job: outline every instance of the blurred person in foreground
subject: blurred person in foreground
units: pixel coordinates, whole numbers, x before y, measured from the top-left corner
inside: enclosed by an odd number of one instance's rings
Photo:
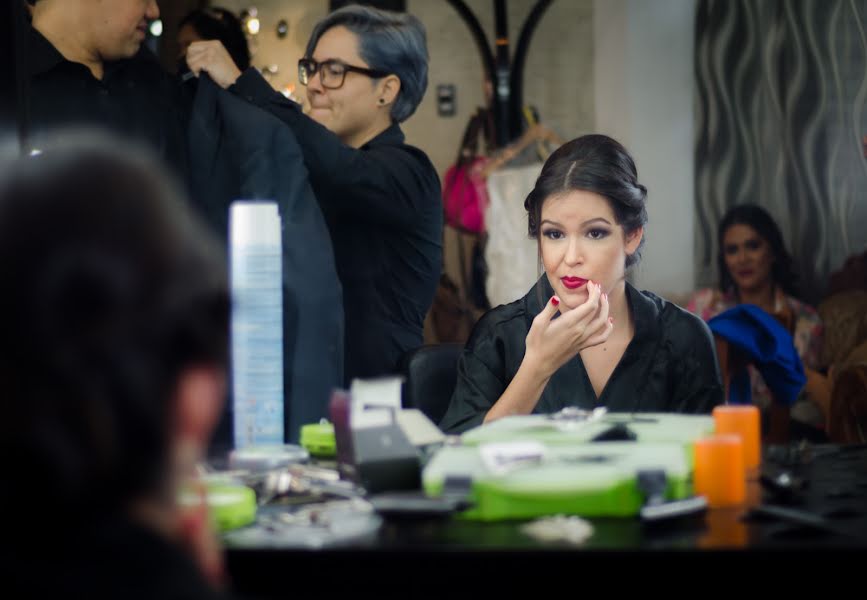
[[[224,396],[229,314],[229,303],[223,255],[204,229],[195,222],[155,163],[125,150],[118,143],[70,140],[64,145],[45,149],[42,155],[6,163],[0,174],[0,278],[12,284],[0,296],[0,310],[7,318],[0,340],[0,378],[3,382],[0,452],[13,459],[0,477],[0,508],[7,519],[5,546],[10,556],[2,559],[4,587],[18,592],[12,597],[220,598],[215,583],[221,580],[222,563],[216,539],[210,532],[204,506],[181,509],[177,500],[182,484],[202,460]]]

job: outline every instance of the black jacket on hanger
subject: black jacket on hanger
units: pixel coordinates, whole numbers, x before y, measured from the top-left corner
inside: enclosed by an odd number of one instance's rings
[[[229,90],[275,115],[292,129],[300,145],[314,191],[325,216],[331,236],[337,268],[343,288],[346,331],[345,380],[348,385],[353,378],[375,377],[395,372],[403,354],[423,344],[424,319],[433,301],[442,266],[442,201],[438,174],[424,152],[406,144],[400,126],[394,124],[358,150],[345,145],[332,132],[302,113],[300,106],[278,93],[253,69],[248,69]]]
[[[602,405],[615,412],[653,412],[708,413],[723,400],[723,390],[712,336],[707,326],[700,318],[653,294],[639,291],[627,282],[626,295],[634,322],[634,336],[598,399],[580,356],[576,355],[551,377],[533,413],[553,413],[569,405],[589,410]],[[501,305],[485,314],[476,326],[458,363],[458,380],[449,408],[440,425],[445,432],[458,433],[481,424],[486,414],[501,396],[518,371],[525,353],[525,340],[533,320],[554,293],[545,274],[524,297],[507,305]]]
[[[272,200],[277,202],[282,222],[285,436],[289,442],[297,442],[301,426],[328,417],[328,404],[331,391],[343,383],[343,323],[342,292],[336,269],[328,230],[311,188],[299,145],[292,131],[273,116],[219,88],[206,74],[199,78],[189,129],[192,185],[196,206],[221,238],[228,241],[229,204],[234,200]]]

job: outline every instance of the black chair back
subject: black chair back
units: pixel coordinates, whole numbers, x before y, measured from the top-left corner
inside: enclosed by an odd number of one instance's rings
[[[428,345],[409,352],[402,361],[402,371],[405,377],[403,392],[403,407],[408,408],[417,408],[437,425],[445,414],[456,384],[458,359],[463,349],[463,344],[446,344]]]

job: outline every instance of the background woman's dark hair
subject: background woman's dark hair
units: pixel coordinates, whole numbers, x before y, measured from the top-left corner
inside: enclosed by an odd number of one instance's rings
[[[538,239],[542,205],[550,196],[576,190],[592,192],[600,195],[607,199],[614,213],[617,223],[622,226],[627,235],[644,226],[648,219],[645,204],[647,189],[637,181],[637,172],[633,159],[620,143],[605,135],[593,134],[580,137],[565,144],[555,151],[546,161],[533,189],[523,204],[528,212],[528,232],[531,237]],[[644,243],[644,238],[635,253],[627,257],[626,267],[631,266],[640,260],[640,252]]]
[[[118,142],[74,143],[70,148],[45,150],[41,156],[16,160],[0,178],[0,281],[6,282],[0,301],[4,322],[0,343],[0,380],[3,386],[0,452],[13,459],[0,480],[0,508],[16,507],[29,513],[45,509],[44,503],[79,522],[124,509],[133,500],[158,491],[164,483],[171,424],[171,403],[180,372],[193,365],[227,365],[229,303],[223,251],[180,201],[156,163],[129,153]]]
[[[247,40],[240,20],[231,12],[222,8],[211,8],[193,11],[184,17],[178,25],[179,29],[186,25],[190,25],[203,40],[219,40],[226,49],[238,68],[242,71],[246,70],[251,64],[251,57]]]
[[[726,266],[724,248],[724,234],[732,226],[738,224],[747,225],[754,229],[770,246],[773,257],[773,263],[771,272],[774,283],[780,286],[786,294],[795,297],[799,297],[799,291],[792,258],[786,249],[780,229],[770,214],[760,206],[752,204],[743,204],[731,208],[723,217],[718,228],[717,266],[720,275],[719,284],[720,290],[724,292],[736,291],[734,281]]]

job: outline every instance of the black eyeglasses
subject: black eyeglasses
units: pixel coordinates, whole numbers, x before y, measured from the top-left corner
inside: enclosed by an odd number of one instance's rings
[[[319,63],[311,58],[304,58],[299,60],[298,65],[299,82],[303,85],[308,85],[309,79],[318,71],[321,83],[324,88],[333,89],[340,88],[344,82],[346,73],[350,71],[360,73],[372,78],[380,78],[390,74],[384,71],[353,66],[338,60],[332,59]]]

